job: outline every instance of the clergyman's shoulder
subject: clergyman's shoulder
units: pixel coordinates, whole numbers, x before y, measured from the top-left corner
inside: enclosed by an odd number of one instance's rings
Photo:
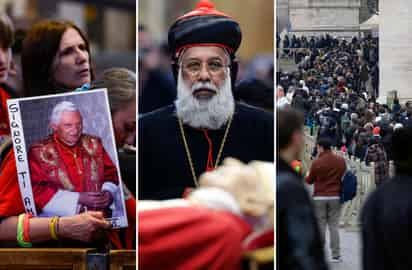
[[[163,107],[151,112],[146,113],[139,116],[138,123],[139,121],[139,127],[168,121],[173,118],[174,120],[176,117],[176,110],[174,105],[170,105]]]

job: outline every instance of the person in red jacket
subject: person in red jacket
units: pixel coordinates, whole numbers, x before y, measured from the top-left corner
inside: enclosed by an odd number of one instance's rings
[[[315,210],[319,224],[321,233],[321,238],[324,245],[325,241],[325,236],[326,226],[328,226],[330,233],[331,241],[332,261],[337,262],[341,261],[341,257],[339,239],[339,232],[338,230],[341,207],[340,199],[341,185],[342,178],[345,172],[346,168],[345,160],[341,157],[333,153],[331,149],[331,141],[327,138],[320,138],[317,143],[318,157],[312,164],[308,175],[305,180],[309,184],[314,184],[314,202]]]

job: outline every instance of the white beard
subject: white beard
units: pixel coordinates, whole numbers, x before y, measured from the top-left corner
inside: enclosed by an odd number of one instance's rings
[[[190,89],[184,81],[181,73],[181,69],[179,69],[177,88],[177,100],[175,101],[177,117],[182,120],[183,123],[195,128],[206,128],[214,130],[221,128],[229,119],[234,112],[235,104],[231,88],[231,80],[229,75],[227,75],[223,85],[219,88],[209,82],[206,83],[200,82],[195,83]],[[206,88],[204,87],[216,90],[216,94],[208,100],[200,100],[193,96],[194,91],[200,88]],[[230,74],[228,67],[227,74]]]

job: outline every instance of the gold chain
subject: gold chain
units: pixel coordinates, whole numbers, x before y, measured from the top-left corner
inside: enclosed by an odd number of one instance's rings
[[[198,187],[199,186],[195,172],[193,163],[188,145],[185,135],[182,121],[178,117],[178,120],[179,126],[183,141],[186,153],[191,171],[192,176],[196,187]],[[226,140],[232,121],[233,117],[232,114],[229,119],[220,147],[216,160],[214,167],[216,168],[220,160]]]

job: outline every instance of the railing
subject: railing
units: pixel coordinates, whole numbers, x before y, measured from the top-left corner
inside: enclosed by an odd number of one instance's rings
[[[0,248],[0,270],[10,269],[35,270],[41,269],[78,270],[127,270],[136,269],[136,250],[115,250],[108,253],[98,253],[93,249],[85,249],[77,248],[73,249],[69,248]]]
[[[310,129],[307,127],[306,126],[304,131],[305,137],[305,142],[304,149],[302,155],[302,159],[301,157],[303,168],[305,169],[302,171],[308,171],[310,168],[312,161],[312,153],[316,145],[316,140],[315,136],[311,136],[310,133]]]

